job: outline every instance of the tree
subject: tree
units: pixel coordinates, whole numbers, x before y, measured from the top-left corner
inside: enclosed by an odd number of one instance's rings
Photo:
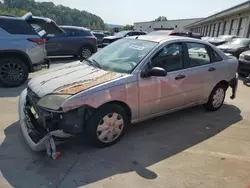
[[[68,7],[61,5],[56,5],[52,2],[37,2],[33,0],[4,0],[4,4],[0,2],[0,14],[8,14],[18,16],[23,16],[26,12],[31,12],[36,16],[48,17],[56,21],[58,24],[63,25],[67,25],[82,26],[89,27],[91,26],[96,29],[106,29],[106,26],[103,21],[100,17],[90,13],[86,11],[81,11],[76,9],[72,9]]]
[[[167,21],[167,18],[164,16],[160,16],[153,21]]]
[[[126,25],[122,28],[120,29],[124,30],[133,30],[134,26],[132,25]]]

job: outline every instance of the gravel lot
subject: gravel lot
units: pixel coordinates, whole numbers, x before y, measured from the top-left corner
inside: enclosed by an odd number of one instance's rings
[[[237,98],[233,101],[229,99],[231,93],[229,92],[224,106],[218,112],[208,113],[201,107],[196,107],[160,117],[132,126],[122,140],[114,146],[103,149],[92,148],[85,144],[83,138],[77,138],[59,147],[63,155],[57,160],[52,160],[43,153],[35,153],[28,148],[21,134],[18,121],[18,113],[17,108],[18,96],[25,86],[11,89],[0,88],[0,138],[1,142],[0,151],[0,187],[59,187],[63,188],[76,187],[115,188],[119,187],[130,188],[150,188],[154,187],[165,188],[216,188],[247,188],[250,184],[250,104],[249,100],[250,90],[240,81]],[[72,61],[72,59],[54,59],[52,67]],[[30,76],[32,77],[40,73],[36,72]]]

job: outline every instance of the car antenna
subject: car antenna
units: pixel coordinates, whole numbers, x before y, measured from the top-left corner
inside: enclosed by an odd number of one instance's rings
[[[138,36],[134,39],[138,39],[139,35]]]

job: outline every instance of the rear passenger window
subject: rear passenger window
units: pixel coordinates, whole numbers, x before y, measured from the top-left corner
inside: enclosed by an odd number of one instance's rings
[[[211,57],[212,55],[211,59],[212,57],[212,62],[218,62],[223,60],[216,51],[211,48],[210,47]]]
[[[205,44],[195,43],[187,43],[188,52],[189,56],[190,67],[200,66],[203,65],[211,63],[211,60]]]
[[[28,35],[34,35],[38,33],[33,29],[33,27],[26,22],[27,21],[16,19],[1,19],[0,22],[0,27],[6,31],[7,32],[11,34]]]

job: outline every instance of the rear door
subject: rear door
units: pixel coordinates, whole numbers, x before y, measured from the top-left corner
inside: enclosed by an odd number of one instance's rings
[[[215,74],[217,66],[215,62],[213,60],[210,53],[210,47],[202,43],[194,42],[187,42],[186,44],[186,48],[188,52],[189,60],[189,67],[186,78],[185,79],[185,83],[188,87],[189,88],[186,92],[185,104],[188,105],[197,104],[203,102],[208,96],[216,84],[216,79]]]

